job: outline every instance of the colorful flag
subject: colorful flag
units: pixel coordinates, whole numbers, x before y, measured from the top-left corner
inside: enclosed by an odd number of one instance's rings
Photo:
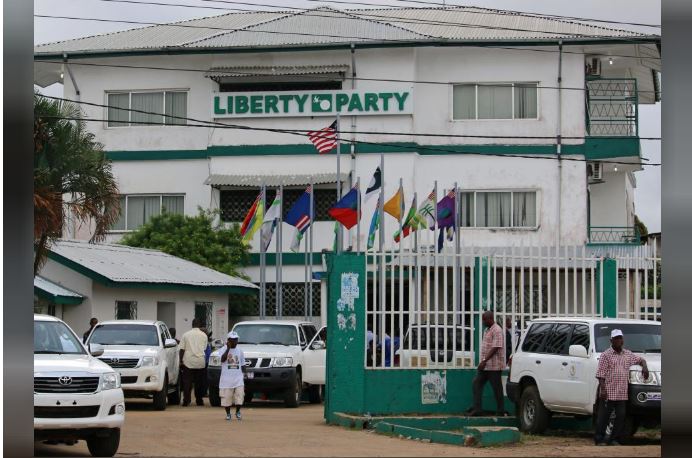
[[[403,210],[404,195],[403,188],[400,186],[398,190],[394,196],[387,201],[384,205],[384,211],[394,217],[398,220],[401,221],[403,214],[404,208]]]
[[[369,201],[372,196],[376,195],[381,188],[382,184],[381,170],[378,166],[366,190],[364,197],[365,202]]]
[[[337,146],[337,123],[335,120],[331,125],[317,131],[309,131],[307,135],[309,140],[312,142],[320,154],[323,154],[329,152]]]
[[[260,229],[262,243],[264,251],[266,251],[270,243],[281,212],[281,199],[278,193],[267,211]],[[277,246],[277,251],[281,251],[281,248]]]
[[[434,226],[436,220],[435,209],[435,205],[436,199],[435,190],[433,190],[428,196],[418,209],[418,214],[425,219],[428,227]]]
[[[256,232],[260,227],[262,223],[264,214],[264,205],[262,200],[263,192],[260,193],[254,202],[241,225],[240,232],[243,242],[247,244],[253,237]]]
[[[379,204],[372,217],[369,229],[367,244],[367,249],[371,249],[374,245],[375,235],[379,226]]]
[[[403,238],[407,237],[411,232],[421,229],[425,228],[426,224],[425,217],[418,213],[416,206],[417,201],[415,195],[411,205],[411,206],[402,226]],[[394,235],[394,239],[398,244],[401,238],[401,234],[399,230],[397,230]]]
[[[359,216],[358,213],[358,204],[359,194],[358,190],[354,187],[336,203],[336,205],[328,210],[328,214],[334,219],[341,223],[348,229],[350,229],[357,224]]]
[[[296,227],[296,233],[291,248],[292,251],[297,251],[303,234],[307,230],[311,223],[310,198],[312,191],[312,186],[310,185],[289,210],[284,221],[292,226]]]
[[[437,225],[440,230],[438,237],[438,252],[442,250],[444,238],[445,231],[447,235],[447,239],[451,241],[453,239],[455,222],[455,194],[453,189],[437,204]]]

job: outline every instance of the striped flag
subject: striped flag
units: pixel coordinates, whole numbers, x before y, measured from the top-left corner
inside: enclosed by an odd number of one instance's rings
[[[335,120],[331,125],[318,131],[309,131],[307,135],[309,140],[313,143],[319,153],[322,154],[329,152],[337,146],[337,130],[336,132],[337,124]]]
[[[247,244],[253,237],[256,232],[260,227],[262,223],[264,215],[264,207],[262,198],[264,192],[260,192],[247,214],[240,228],[240,232],[243,242]]]

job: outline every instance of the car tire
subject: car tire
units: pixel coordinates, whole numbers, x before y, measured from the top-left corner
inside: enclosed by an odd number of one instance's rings
[[[521,394],[519,404],[519,427],[522,432],[533,434],[541,434],[547,429],[550,419],[550,413],[545,407],[541,399],[537,386],[532,385],[525,388]]]
[[[208,390],[209,396],[209,402],[212,407],[219,407],[221,404],[219,392],[219,387],[214,385],[209,385]]]
[[[103,437],[95,436],[87,439],[87,447],[92,456],[99,457],[111,457],[115,455],[118,449],[120,440],[120,428],[111,429],[107,436]]]
[[[154,393],[153,398],[153,405],[155,410],[162,411],[166,409],[167,402],[168,380],[167,374],[164,379],[163,388],[159,391]]]
[[[309,402],[312,404],[318,404],[322,403],[323,399],[323,385],[309,385]]]
[[[302,381],[300,373],[296,373],[296,376],[294,382],[285,392],[284,396],[284,400],[285,406],[291,408],[295,408],[299,406],[301,401],[302,393]]]
[[[175,386],[175,391],[168,393],[168,404],[171,405],[179,405],[180,403],[181,397],[180,376],[178,378],[178,382]]]

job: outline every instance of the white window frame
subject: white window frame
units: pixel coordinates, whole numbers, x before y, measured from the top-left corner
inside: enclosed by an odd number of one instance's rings
[[[449,98],[450,102],[450,122],[485,122],[489,121],[493,122],[502,121],[535,121],[540,119],[541,114],[540,109],[541,103],[540,82],[536,81],[523,81],[503,82],[500,81],[496,82],[455,82],[450,85],[450,94]],[[483,85],[488,86],[503,85],[501,86],[511,85],[512,89],[512,97],[511,95],[512,105],[511,110],[512,114],[512,118],[478,118],[478,87]],[[514,91],[515,85],[530,85],[535,84],[537,89],[536,102],[536,118],[515,118],[514,103]],[[454,118],[454,88],[457,86],[465,86],[474,85],[475,93],[475,118],[471,119],[460,119]]]
[[[104,92],[104,129],[111,129],[134,128],[180,127],[187,125],[187,119],[184,124],[166,124],[165,121],[166,116],[165,112],[166,92],[184,92],[186,95],[186,101],[189,102],[189,88],[182,88],[178,89],[167,88],[165,89],[157,88],[155,89],[121,90],[108,90]],[[163,102],[161,114],[163,121],[162,125],[131,124],[132,111],[130,111],[132,106],[132,94],[143,93],[159,93],[163,93]],[[128,94],[128,120],[126,125],[123,121],[123,124],[110,126],[108,117],[109,95],[121,95]],[[188,118],[188,112],[184,116]]]
[[[461,226],[460,230],[476,230],[509,231],[535,231],[539,229],[541,224],[540,219],[542,203],[542,198],[540,190],[535,188],[512,188],[510,189],[460,189],[460,195],[464,193],[473,193],[473,206],[474,226]],[[492,193],[497,192],[511,193],[510,202],[511,202],[510,213],[510,221],[513,225],[513,213],[514,198],[513,196],[515,192],[532,192],[536,193],[536,226],[509,226],[505,227],[485,226],[477,226],[478,217],[477,212],[477,193]]]
[[[127,229],[127,211],[128,201],[129,197],[159,197],[160,203],[160,208],[163,209],[162,201],[163,197],[183,197],[183,207],[185,204],[185,200],[186,194],[182,193],[149,193],[145,194],[122,194],[118,197],[125,197],[125,207],[121,209],[121,213],[124,215],[125,225],[125,229],[112,229],[107,232],[110,233],[116,234],[123,233],[127,233],[135,231],[137,229]]]

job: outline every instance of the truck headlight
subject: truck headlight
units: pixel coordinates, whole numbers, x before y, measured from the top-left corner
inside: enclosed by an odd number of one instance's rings
[[[220,366],[221,364],[221,357],[218,355],[211,355],[209,359],[208,365],[211,366]]]
[[[653,385],[655,386],[660,385],[659,381],[659,377],[657,373],[653,371],[649,371],[649,378],[645,379],[641,370],[630,370],[629,384],[646,385]]]
[[[102,374],[101,379],[101,389],[104,390],[116,389],[121,387],[120,378],[118,373],[105,373],[107,374]]]
[[[141,367],[149,367],[158,366],[159,362],[158,357],[154,356],[144,356],[142,359],[141,363]]]
[[[292,357],[276,357],[278,358],[274,358],[272,366],[275,367],[290,367],[293,365],[293,361]]]

